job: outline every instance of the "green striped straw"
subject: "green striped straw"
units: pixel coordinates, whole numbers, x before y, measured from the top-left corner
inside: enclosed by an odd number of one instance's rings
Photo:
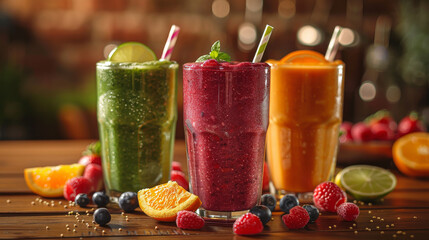
[[[264,32],[259,44],[255,55],[253,61],[253,63],[257,63],[261,61],[263,55],[270,37],[273,29],[273,27],[269,25],[266,25]]]

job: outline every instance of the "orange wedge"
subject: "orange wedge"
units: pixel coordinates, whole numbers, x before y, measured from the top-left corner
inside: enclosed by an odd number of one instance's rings
[[[178,212],[182,210],[186,210],[193,211],[197,210],[201,204],[200,199],[195,195],[190,193],[183,188],[174,181],[169,181],[168,183],[162,184],[149,189],[150,188],[143,189],[138,192],[138,197],[140,208],[149,216],[160,221],[170,222],[175,221]]]
[[[420,132],[408,134],[398,139],[394,144],[392,150],[393,159],[395,164],[400,171],[406,175],[414,177],[429,177],[429,133]]]
[[[75,177],[82,176],[85,168],[85,166],[80,164],[72,164],[70,165],[63,165],[42,167],[30,168],[24,169],[24,175],[26,183],[30,190],[39,195],[45,197],[63,197],[63,189],[66,182],[68,180]]]
[[[324,57],[323,55],[317,52],[309,50],[299,50],[290,53],[284,57],[279,61],[282,63],[300,63],[298,64],[306,63],[310,63],[308,64],[315,63],[326,63],[328,62]]]

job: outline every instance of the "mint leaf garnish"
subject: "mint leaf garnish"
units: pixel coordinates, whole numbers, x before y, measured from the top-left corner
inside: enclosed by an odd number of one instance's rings
[[[218,61],[223,61],[227,62],[231,61],[231,58],[229,54],[225,53],[220,51],[220,41],[218,40],[213,44],[211,48],[211,52],[209,54],[200,56],[196,61],[197,62],[203,62],[210,59],[214,59]]]
[[[197,62],[203,62],[207,60],[212,59],[213,58],[209,55],[203,55],[199,57],[196,61]]]
[[[229,54],[223,52],[219,52],[218,57],[219,60],[229,62],[231,61],[231,58]]]
[[[220,52],[220,41],[218,40],[212,45],[211,50],[213,52]]]

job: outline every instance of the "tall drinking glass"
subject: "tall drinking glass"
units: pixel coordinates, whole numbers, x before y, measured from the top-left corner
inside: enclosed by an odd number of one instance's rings
[[[240,216],[259,202],[262,186],[262,177],[266,132],[268,124],[269,89],[269,66],[265,63],[252,63],[246,62],[220,63],[214,60],[210,60],[203,63],[188,63],[183,66],[184,101],[184,121],[188,163],[191,191],[201,199],[203,207],[198,210],[199,214],[206,218],[227,220],[236,218]]]
[[[268,61],[271,67],[270,120],[267,135],[267,156],[271,179],[277,191],[280,196],[288,192],[299,193],[312,193],[315,187],[322,182],[332,179],[335,170],[337,149],[338,145],[339,129],[342,119],[343,94],[344,82],[344,63],[340,61],[330,62],[325,61],[322,55],[320,60],[312,60],[310,56],[302,56],[296,54],[287,61]],[[313,196],[310,194],[300,194],[301,200]]]
[[[103,171],[106,190],[111,197],[118,197],[122,192],[129,191],[136,192],[141,189],[151,187],[169,181],[177,116],[177,74],[178,64],[170,61],[155,61],[139,63],[121,63],[105,61],[97,62],[98,122],[102,149]]]

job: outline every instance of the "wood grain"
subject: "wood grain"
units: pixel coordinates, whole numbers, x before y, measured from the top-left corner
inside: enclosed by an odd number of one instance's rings
[[[5,167],[0,169],[0,239],[59,239],[62,233],[64,238],[114,239],[118,238],[125,239],[204,239],[208,240],[223,239],[360,239],[428,239],[429,233],[429,180],[409,178],[392,169],[398,180],[398,184],[395,190],[384,198],[383,202],[360,205],[360,217],[354,222],[342,222],[336,214],[328,213],[323,213],[315,223],[309,224],[303,229],[297,230],[289,230],[283,223],[281,219],[282,213],[278,211],[273,213],[273,220],[268,223],[263,232],[255,236],[242,236],[234,235],[231,226],[227,226],[208,224],[201,230],[182,230],[176,227],[175,223],[165,223],[159,222],[147,216],[139,209],[132,213],[126,213],[129,221],[121,214],[122,210],[108,207],[112,215],[112,221],[105,227],[101,227],[92,223],[92,216],[95,206],[91,205],[87,208],[72,206],[65,200],[61,198],[52,199],[35,196],[26,186],[22,174],[23,169],[29,167],[76,163],[85,147],[91,140],[87,141],[50,141],[0,142],[0,164]],[[185,147],[183,141],[177,141],[175,147],[174,160],[182,163],[185,171],[186,167]],[[79,212],[79,223],[76,218],[76,212]],[[70,230],[65,227],[68,223]],[[90,228],[85,224],[89,222]],[[74,213],[69,215],[70,210]]]

